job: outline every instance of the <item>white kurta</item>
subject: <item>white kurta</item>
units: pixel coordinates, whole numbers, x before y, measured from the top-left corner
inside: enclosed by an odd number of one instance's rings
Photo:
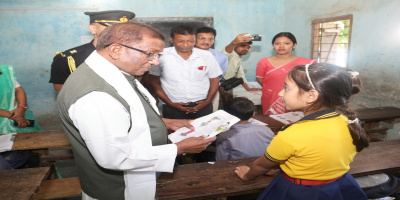
[[[139,98],[129,83],[118,68],[110,63],[95,51],[89,56],[85,62],[100,76],[117,90],[118,94],[129,104],[131,116],[122,104],[107,93],[94,91],[84,96],[78,100],[69,108],[68,113],[74,124],[78,129],[90,152],[96,161],[101,167],[113,170],[124,171],[125,189],[125,199],[154,199],[155,194],[156,182],[155,172],[172,172],[178,147],[174,144],[169,144],[157,146],[152,146],[150,131],[145,111]],[[155,101],[143,86],[136,80],[139,90],[150,98],[151,105],[156,108]],[[82,199],[93,199],[84,193],[82,195]],[[126,132],[129,128],[131,122],[132,124],[130,132]]]

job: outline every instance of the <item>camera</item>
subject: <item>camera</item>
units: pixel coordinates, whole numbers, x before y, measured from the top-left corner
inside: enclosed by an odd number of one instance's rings
[[[254,38],[248,41],[261,41],[262,37],[262,35],[260,34],[252,34],[250,35]]]

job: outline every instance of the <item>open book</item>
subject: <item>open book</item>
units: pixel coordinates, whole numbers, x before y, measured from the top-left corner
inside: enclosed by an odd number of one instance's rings
[[[289,124],[297,121],[304,117],[304,113],[300,111],[295,111],[297,112],[291,112],[280,114],[272,115],[268,115],[272,118],[285,124]]]
[[[185,127],[179,129],[173,133],[171,133],[168,137],[171,142],[176,143],[181,141],[187,138],[192,137],[206,136],[206,138],[213,137],[222,132],[229,130],[231,126],[240,121],[240,119],[222,110],[219,110],[215,112],[206,116],[204,116],[195,120],[191,123],[195,128],[194,130],[189,129]]]

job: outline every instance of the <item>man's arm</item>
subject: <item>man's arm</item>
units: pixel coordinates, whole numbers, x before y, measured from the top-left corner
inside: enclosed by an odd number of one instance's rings
[[[239,35],[232,41],[232,42],[225,47],[225,51],[228,53],[232,53],[236,45],[243,42],[248,42],[251,38],[252,40],[252,36],[243,36],[249,33],[243,33]]]
[[[243,83],[242,85],[246,90],[247,91],[258,91],[261,89],[257,88],[250,88],[247,83]]]
[[[214,77],[216,78],[209,78],[210,82],[210,86],[207,97],[204,101],[200,101],[197,106],[194,107],[195,111],[198,111],[202,109],[212,103],[212,101],[218,89],[219,85],[219,77]]]
[[[50,81],[48,82],[53,83],[54,89],[57,93],[59,93],[65,82],[68,77],[71,73],[69,69],[68,63],[67,59],[59,54],[54,57],[53,62],[51,66]]]
[[[121,103],[109,95],[103,92],[91,92],[78,100],[69,108],[68,114],[73,122],[74,126],[78,129],[80,134],[91,154],[98,164],[103,167],[108,169],[126,171],[158,171],[171,172],[173,168],[177,154],[186,153],[198,153],[204,150],[210,143],[216,139],[215,137],[207,139],[199,137],[189,138],[175,144],[169,144],[154,146],[145,143],[146,139],[137,139],[140,138],[145,138],[145,132],[138,132],[139,136],[135,139],[131,139],[128,133],[131,117],[137,120],[133,123],[143,124],[147,120],[145,116],[137,116],[138,113],[128,113]],[[102,102],[97,100],[102,98]],[[177,125],[184,125],[185,123]],[[172,123],[173,121],[167,122]]]
[[[159,98],[165,103],[169,106],[181,111],[188,112],[189,112],[191,108],[189,107],[183,107],[183,106],[188,104],[184,103],[175,103],[170,100],[161,86],[160,76],[151,75],[150,73],[149,77],[150,81],[149,80],[152,89],[151,89],[158,98]]]
[[[54,88],[54,90],[58,93],[59,93],[63,86],[63,84],[53,84]]]

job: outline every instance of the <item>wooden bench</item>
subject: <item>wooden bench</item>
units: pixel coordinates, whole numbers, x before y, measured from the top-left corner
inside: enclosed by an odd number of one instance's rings
[[[34,195],[38,192],[41,186],[46,179],[50,175],[51,167],[41,167],[37,168],[30,168],[0,171],[0,199],[5,200],[15,200],[13,199],[22,200],[26,200],[33,199]]]
[[[375,122],[379,121],[392,120],[398,118],[400,118],[400,108],[394,107],[377,107],[373,108],[364,108],[356,109],[354,110],[357,116],[361,121],[366,122]]]
[[[274,177],[270,176],[261,176],[252,181],[242,181],[234,172],[235,167],[241,165],[249,165],[257,157],[241,159],[215,162],[214,164],[206,163],[199,163],[176,166],[173,173],[162,173],[157,182],[156,199],[162,200],[173,199],[210,199],[222,197],[256,193],[260,192],[267,187]],[[393,140],[389,141],[375,142],[355,156],[349,172],[353,177],[356,177],[373,174],[400,170],[400,153],[400,140]],[[72,178],[69,184],[67,180],[61,179],[50,182],[45,181],[45,185],[50,184],[53,188],[57,188],[51,194],[60,198],[71,197],[71,195],[78,195],[76,191],[80,190],[80,185],[77,184],[78,178]],[[64,188],[72,188],[73,192],[66,194]],[[44,186],[38,193],[49,193]]]
[[[63,147],[69,147],[70,143],[63,130],[44,130],[46,131],[25,132],[21,133],[17,133],[13,146],[11,151],[22,150],[30,150],[41,155],[40,166],[50,166],[50,164],[58,160],[73,159],[73,154],[71,149],[53,149]]]
[[[33,150],[50,148],[57,147],[64,147],[69,146],[71,145],[65,134],[63,130],[45,130],[47,131],[25,132],[21,133],[17,133],[13,146],[11,150],[11,151],[20,150]]]
[[[36,200],[43,199],[57,199],[64,198],[77,197],[81,196],[81,186],[78,177],[71,177],[73,178],[54,179],[45,181],[38,193],[36,195],[34,199]]]
[[[391,123],[394,119],[399,118],[400,118],[400,109],[396,107],[376,107],[374,108],[367,108],[355,109],[356,114],[359,119],[362,123],[362,125],[364,129],[371,138],[372,141],[380,141],[385,140],[386,131],[389,129],[380,127],[380,122],[383,121],[389,123]]]

